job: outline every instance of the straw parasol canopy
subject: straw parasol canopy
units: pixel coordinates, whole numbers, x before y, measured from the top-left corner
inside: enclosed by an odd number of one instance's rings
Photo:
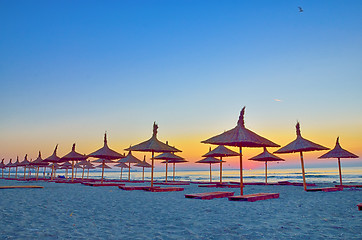
[[[334,148],[325,154],[319,157],[319,159],[336,158],[338,159],[339,173],[340,181],[340,185],[344,185],[342,183],[342,177],[340,159],[343,158],[359,158],[358,156],[346,150],[341,147],[339,141],[339,137],[337,137],[336,144]]]
[[[152,159],[151,157],[152,162],[151,167],[152,165],[151,172],[151,187],[153,187],[153,183],[154,163],[154,153],[157,152],[181,152],[181,151],[162,142],[157,139],[157,132],[158,126],[154,121],[153,128],[153,133],[152,137],[148,140],[134,146],[127,149],[125,150],[132,151],[151,152],[152,154]]]
[[[107,165],[102,163],[102,164],[97,165],[94,167],[99,168],[106,169],[110,169],[112,168]]]
[[[64,156],[59,159],[59,162],[64,162],[71,161],[72,163],[72,181],[74,181],[74,161],[82,161],[87,159],[89,157],[84,154],[81,154],[75,151],[75,144],[76,146],[75,142],[72,147],[72,148],[71,152],[70,152]]]
[[[140,163],[133,165],[137,167],[142,167],[142,181],[144,181],[144,168],[150,168],[153,166],[151,165],[150,164],[146,162],[146,157],[144,154],[144,158],[143,161],[140,162]]]
[[[256,134],[245,127],[244,119],[245,107],[243,107],[240,113],[239,119],[236,127],[223,133],[201,142],[202,143],[231,146],[239,147],[240,165],[240,187],[241,195],[243,195],[243,178],[242,155],[242,147],[279,147],[279,145],[267,139]]]
[[[96,151],[88,155],[88,157],[91,157],[103,159],[105,161],[102,161],[102,165],[105,165],[107,159],[108,160],[113,160],[123,158],[125,156],[113,150],[108,147],[107,138],[107,133],[105,133],[104,138],[104,146]],[[102,174],[101,183],[103,183],[104,170],[104,166],[102,169]]]
[[[169,161],[176,160],[183,160],[185,159],[181,157],[174,154],[175,153],[170,152],[166,152],[164,153],[159,155],[155,157],[155,159],[160,160],[165,160],[166,166],[166,175],[165,180],[167,183],[168,171],[168,165]]]
[[[302,170],[304,191],[305,189],[306,191],[306,187],[305,174],[304,167],[303,152],[316,151],[325,150],[329,150],[329,148],[327,148],[318,144],[312,142],[308,140],[303,138],[301,135],[300,126],[299,122],[297,122],[296,127],[296,132],[297,138],[293,141],[285,146],[274,152],[279,154],[284,153],[294,153],[299,152],[300,154]]]
[[[57,152],[58,144],[57,144],[52,155],[45,159],[44,160],[45,162],[54,163],[58,163],[60,158],[57,156]],[[51,180],[53,180],[54,174],[55,166],[54,164],[49,166],[53,167],[52,168],[51,176]]]
[[[195,162],[197,163],[201,163],[208,164],[210,165],[210,182],[212,182],[212,175],[211,166],[212,164],[221,163],[219,162],[223,160],[220,160],[213,157],[207,157],[201,160]]]
[[[220,145],[217,147],[213,150],[212,151],[210,147],[210,151],[202,156],[203,157],[220,157],[220,185],[222,182],[222,162],[223,164],[222,158],[224,157],[239,156],[239,154],[229,149],[222,145]]]
[[[260,154],[249,159],[250,160],[257,161],[261,161],[265,162],[265,182],[267,185],[267,162],[270,161],[278,162],[279,161],[285,161],[285,160],[279,157],[274,155],[271,153],[267,151],[266,147],[264,147],[264,151]]]
[[[128,175],[128,181],[130,181],[130,175],[131,163],[137,163],[135,164],[141,163],[141,160],[140,160],[134,156],[133,156],[131,151],[130,150],[126,157],[119,160],[117,161],[120,163],[128,163],[128,170],[129,168]]]

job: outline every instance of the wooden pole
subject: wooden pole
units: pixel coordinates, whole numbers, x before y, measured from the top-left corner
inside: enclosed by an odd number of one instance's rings
[[[144,167],[141,168],[143,168],[142,177],[142,181],[144,181]]]
[[[222,184],[222,157],[220,157],[220,184]]]
[[[43,178],[44,181],[45,179],[46,167],[44,167]]]
[[[152,162],[151,177],[151,188],[153,188],[153,182],[154,168],[154,152],[152,149],[152,156],[151,160],[152,158]]]
[[[123,168],[122,166],[121,169],[120,180],[122,180]]]
[[[302,171],[303,179],[303,185],[305,192],[307,189],[305,177],[305,172],[304,165],[303,154],[301,150],[300,154],[301,162]]]
[[[102,171],[101,184],[103,184],[104,168],[105,163],[106,162],[102,161]]]
[[[168,178],[167,180],[168,176],[168,160],[166,160],[166,173],[165,180],[166,184],[167,182]]]
[[[26,166],[24,166],[24,181],[26,178]]]
[[[76,180],[77,176],[77,169],[79,168],[75,167],[75,173],[74,177]]]
[[[240,190],[242,196],[243,194],[243,172],[242,157],[242,148],[243,147],[239,146],[239,150],[240,162]]]
[[[39,171],[40,166],[37,166],[36,180],[37,181],[38,181],[38,177]]]
[[[175,163],[173,163],[173,181],[175,181]]]
[[[209,163],[210,167],[210,184],[212,181],[212,174],[211,163]]]
[[[12,167],[9,167],[8,179],[9,177],[10,179],[10,168]]]
[[[267,161],[265,161],[265,184],[267,184]]]
[[[340,158],[338,158],[339,173],[340,180],[340,184],[342,187],[343,183],[342,185],[342,180],[341,167]]]
[[[67,181],[68,178],[68,168],[66,168],[66,172],[65,175]]]
[[[53,177],[54,169],[54,162],[52,166],[51,176],[51,180],[53,180],[53,179],[54,175]]]
[[[84,173],[85,167],[83,164],[82,177],[82,182],[84,178]]]
[[[16,166],[16,167],[15,179],[17,179],[17,173],[18,167]]]
[[[74,178],[74,161],[72,161],[72,177],[71,181],[73,182]]]
[[[87,180],[89,177],[89,169],[88,167]]]
[[[128,177],[128,181],[130,181],[130,163],[129,161],[129,166]]]

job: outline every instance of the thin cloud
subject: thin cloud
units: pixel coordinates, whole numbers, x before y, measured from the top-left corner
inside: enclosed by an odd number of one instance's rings
[[[278,99],[274,99],[274,101],[278,102],[282,102],[282,100]]]

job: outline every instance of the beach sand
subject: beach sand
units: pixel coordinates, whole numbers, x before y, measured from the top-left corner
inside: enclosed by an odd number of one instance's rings
[[[280,193],[280,198],[269,200],[253,202],[229,202],[227,198],[208,200],[186,199],[184,194],[218,191],[234,191],[238,194],[238,189],[214,189],[200,188],[193,184],[185,186],[185,191],[177,192],[156,193],[140,191],[123,191],[115,187],[91,187],[78,184],[70,184],[39,182],[19,182],[0,179],[0,185],[42,185],[45,189],[8,189],[0,190],[0,225],[1,239],[362,239],[362,211],[358,211],[357,204],[362,202],[362,190],[348,189],[336,192],[304,192],[302,187],[292,186],[245,186],[245,194],[263,192]],[[331,184],[319,184],[320,188]]]

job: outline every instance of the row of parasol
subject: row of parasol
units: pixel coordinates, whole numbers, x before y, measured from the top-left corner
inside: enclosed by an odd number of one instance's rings
[[[182,152],[174,147],[162,142],[157,139],[157,132],[158,126],[154,123],[152,137],[146,141],[126,149],[129,152],[127,156],[118,153],[108,147],[106,133],[104,139],[104,146],[98,150],[88,155],[83,155],[75,152],[75,143],[70,153],[61,158],[57,157],[55,148],[53,155],[41,161],[39,156],[37,160],[39,164],[45,162],[53,162],[52,169],[53,174],[55,163],[72,161],[72,182],[75,161],[87,165],[87,157],[99,158],[92,162],[98,162],[102,168],[102,176],[101,180],[103,183],[104,168],[107,168],[106,163],[112,163],[119,158],[117,166],[123,168],[130,168],[130,164],[133,163],[143,168],[143,179],[144,177],[144,167],[151,167],[151,187],[153,187],[154,169],[154,159],[165,160],[166,166],[166,182],[167,180],[167,163],[173,163],[173,164],[187,161],[173,153]],[[204,155],[206,158],[197,162],[210,164],[210,179],[211,177],[211,164],[220,163],[220,181],[222,181],[222,158],[230,156],[239,156],[240,170],[240,187],[241,195],[243,195],[243,154],[242,149],[245,147],[257,148],[262,147],[264,151],[250,160],[265,161],[265,176],[267,181],[267,161],[282,161],[284,160],[267,151],[266,147],[280,147],[279,145],[267,139],[256,134],[245,127],[244,118],[245,106],[241,111],[236,127],[230,130],[201,142],[208,144],[218,145],[218,147]],[[285,146],[274,152],[278,154],[287,153],[300,153],[304,189],[306,190],[306,185],[304,165],[303,152],[327,150],[330,149],[305,139],[301,135],[300,126],[299,121],[296,126],[296,130],[297,138],[293,141]],[[340,161],[341,158],[357,158],[359,157],[341,148],[339,141],[338,137],[335,148],[327,153],[318,158],[338,158],[340,182],[342,186],[342,179]],[[145,160],[141,161],[132,155],[132,151],[151,152],[151,166]],[[232,151],[224,146],[239,147],[239,153]],[[154,153],[163,153],[155,158]],[[125,163],[129,163],[128,167]]]

